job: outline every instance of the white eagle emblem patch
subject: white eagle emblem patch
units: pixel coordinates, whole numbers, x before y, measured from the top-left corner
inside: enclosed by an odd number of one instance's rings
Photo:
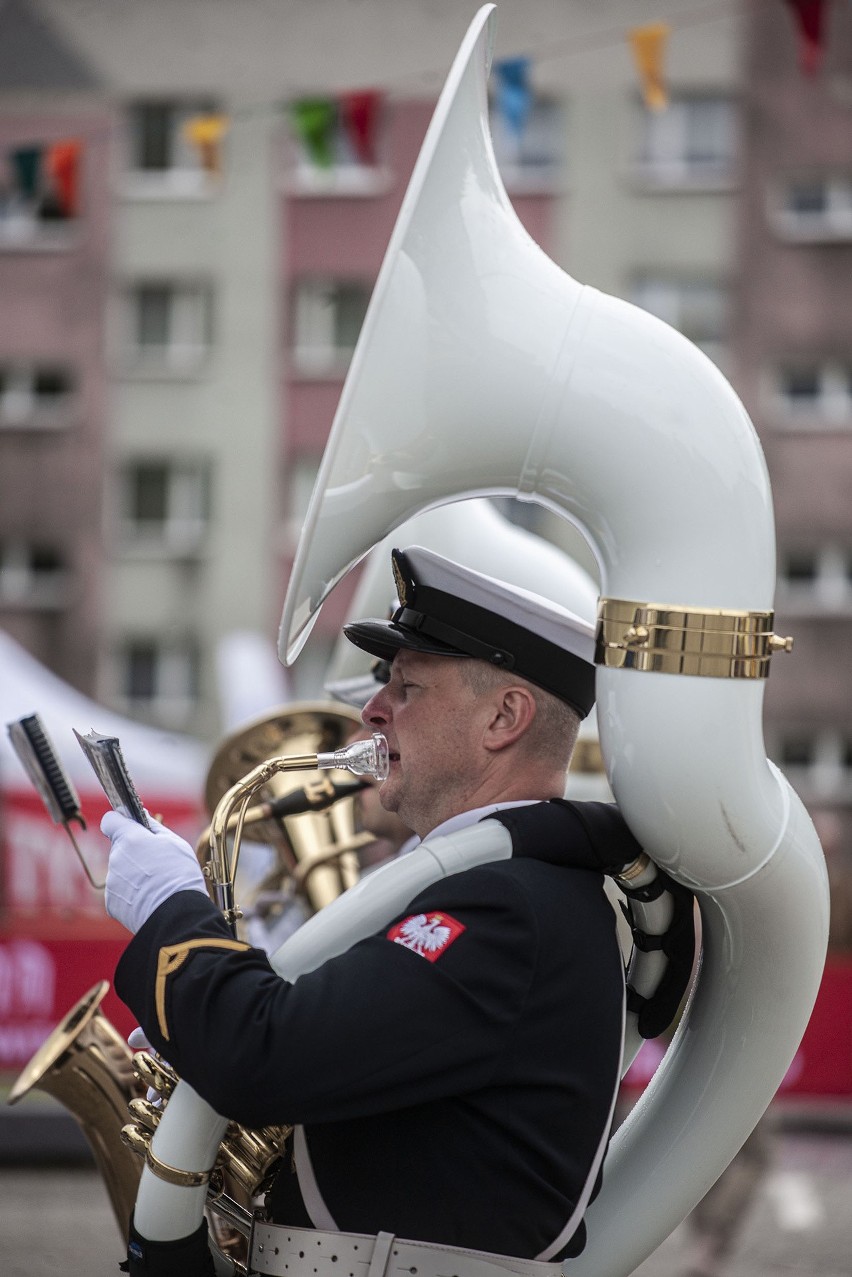
[[[387,933],[388,939],[407,948],[433,963],[465,929],[464,925],[446,913],[421,913],[409,917],[394,925]]]

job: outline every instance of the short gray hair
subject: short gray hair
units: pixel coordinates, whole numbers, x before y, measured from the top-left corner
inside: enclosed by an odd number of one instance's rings
[[[557,762],[563,762],[567,769],[578,735],[581,719],[577,711],[556,696],[523,677],[474,658],[459,658],[459,664],[462,681],[477,696],[482,695],[496,687],[519,683],[528,688],[536,702],[536,715],[527,737],[527,743],[531,750],[547,753]]]

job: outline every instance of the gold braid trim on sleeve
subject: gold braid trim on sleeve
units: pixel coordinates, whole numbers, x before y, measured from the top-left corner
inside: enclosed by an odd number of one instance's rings
[[[165,1006],[166,982],[168,977],[178,970],[192,951],[202,948],[211,949],[224,949],[240,951],[248,950],[251,946],[240,941],[223,939],[196,939],[162,947],[159,952],[155,984],[155,1003],[157,1018],[161,1033],[166,1041],[170,1041]]]

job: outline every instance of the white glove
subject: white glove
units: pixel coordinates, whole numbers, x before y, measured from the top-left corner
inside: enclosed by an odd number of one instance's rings
[[[141,1051],[156,1056],[157,1054],[155,1049],[148,1040],[143,1029],[138,1025],[129,1034],[127,1040],[130,1047],[137,1052]],[[146,1089],[146,1100],[160,1110],[164,1104],[164,1096],[152,1086]],[[168,1064],[163,1059],[163,1064]]]
[[[109,915],[135,934],[160,904],[178,891],[192,889],[208,894],[205,880],[193,848],[175,833],[149,817],[151,828],[147,829],[137,822],[110,810],[102,819],[100,829],[112,842],[105,888],[105,906]]]

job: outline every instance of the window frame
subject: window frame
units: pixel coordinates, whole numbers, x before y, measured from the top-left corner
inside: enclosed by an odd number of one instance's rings
[[[71,565],[58,547],[23,536],[9,536],[0,539],[0,609],[19,610],[62,610],[70,601],[73,573]],[[56,559],[56,564],[49,569],[39,569],[35,562],[36,554],[47,549]]]
[[[158,277],[132,279],[125,284],[122,301],[124,338],[122,352],[123,369],[126,374],[141,377],[174,379],[191,378],[201,375],[211,357],[215,343],[214,294],[213,282],[209,278],[192,276]],[[152,295],[161,290],[168,299],[167,328],[166,339],[161,343],[140,341],[141,308],[145,292]]]
[[[635,143],[632,173],[634,183],[641,188],[656,192],[725,191],[733,189],[738,181],[741,144],[740,102],[736,93],[722,89],[673,92],[665,112],[653,112],[640,99],[635,99]],[[727,134],[727,147],[719,147],[719,155],[702,162],[690,156],[690,108],[715,104],[727,118],[721,120],[719,131]],[[654,131],[658,136],[657,146],[652,145]]]
[[[290,296],[290,332],[289,355],[292,374],[299,379],[336,379],[344,377],[350,364],[365,319],[375,281],[318,275],[298,278],[292,282]],[[360,292],[363,305],[363,314],[351,344],[338,341],[339,304],[333,295],[346,289]]]
[[[185,727],[201,705],[202,658],[200,642],[195,635],[187,634],[180,637],[164,639],[160,635],[140,632],[125,635],[114,642],[112,660],[114,675],[115,700],[126,711],[171,727]],[[149,648],[154,657],[152,691],[150,695],[135,695],[130,684],[131,664],[134,649]]]
[[[139,98],[127,102],[125,112],[126,163],[123,183],[125,197],[140,200],[178,200],[209,199],[221,186],[221,175],[207,171],[189,142],[182,139],[181,130],[186,121],[198,115],[222,113],[222,106],[213,95],[201,95],[197,97],[170,96]],[[140,118],[142,111],[157,110],[172,112],[175,118],[170,131],[171,145],[176,154],[176,161],[163,167],[149,166],[138,163],[143,125]]]
[[[27,362],[10,362],[0,367],[0,433],[11,430],[65,430],[74,422],[78,405],[79,386],[73,369],[60,361],[34,360]],[[67,386],[57,397],[38,394],[38,378],[49,373],[66,377]]]
[[[825,243],[842,243],[852,240],[852,172],[832,171],[787,174],[785,179],[777,180],[770,186],[767,198],[767,220],[777,237],[787,242],[803,245]],[[803,209],[797,210],[789,207],[789,196],[793,186],[809,184],[820,184],[825,194],[823,206],[810,212]]]
[[[210,459],[152,455],[125,458],[120,468],[118,482],[118,524],[122,551],[126,554],[175,558],[197,558],[203,554],[211,528],[212,482],[212,463]],[[144,469],[162,471],[164,483],[164,516],[160,519],[138,517],[134,510],[138,494],[137,482]]]
[[[788,359],[779,359],[775,366],[766,376],[766,396],[771,406],[772,416],[778,426],[786,430],[802,430],[810,432],[841,432],[852,431],[852,359],[847,363],[831,358],[815,357],[808,359],[798,356]],[[795,395],[785,392],[785,380],[812,373],[816,387],[816,393],[803,397],[797,404]]]

